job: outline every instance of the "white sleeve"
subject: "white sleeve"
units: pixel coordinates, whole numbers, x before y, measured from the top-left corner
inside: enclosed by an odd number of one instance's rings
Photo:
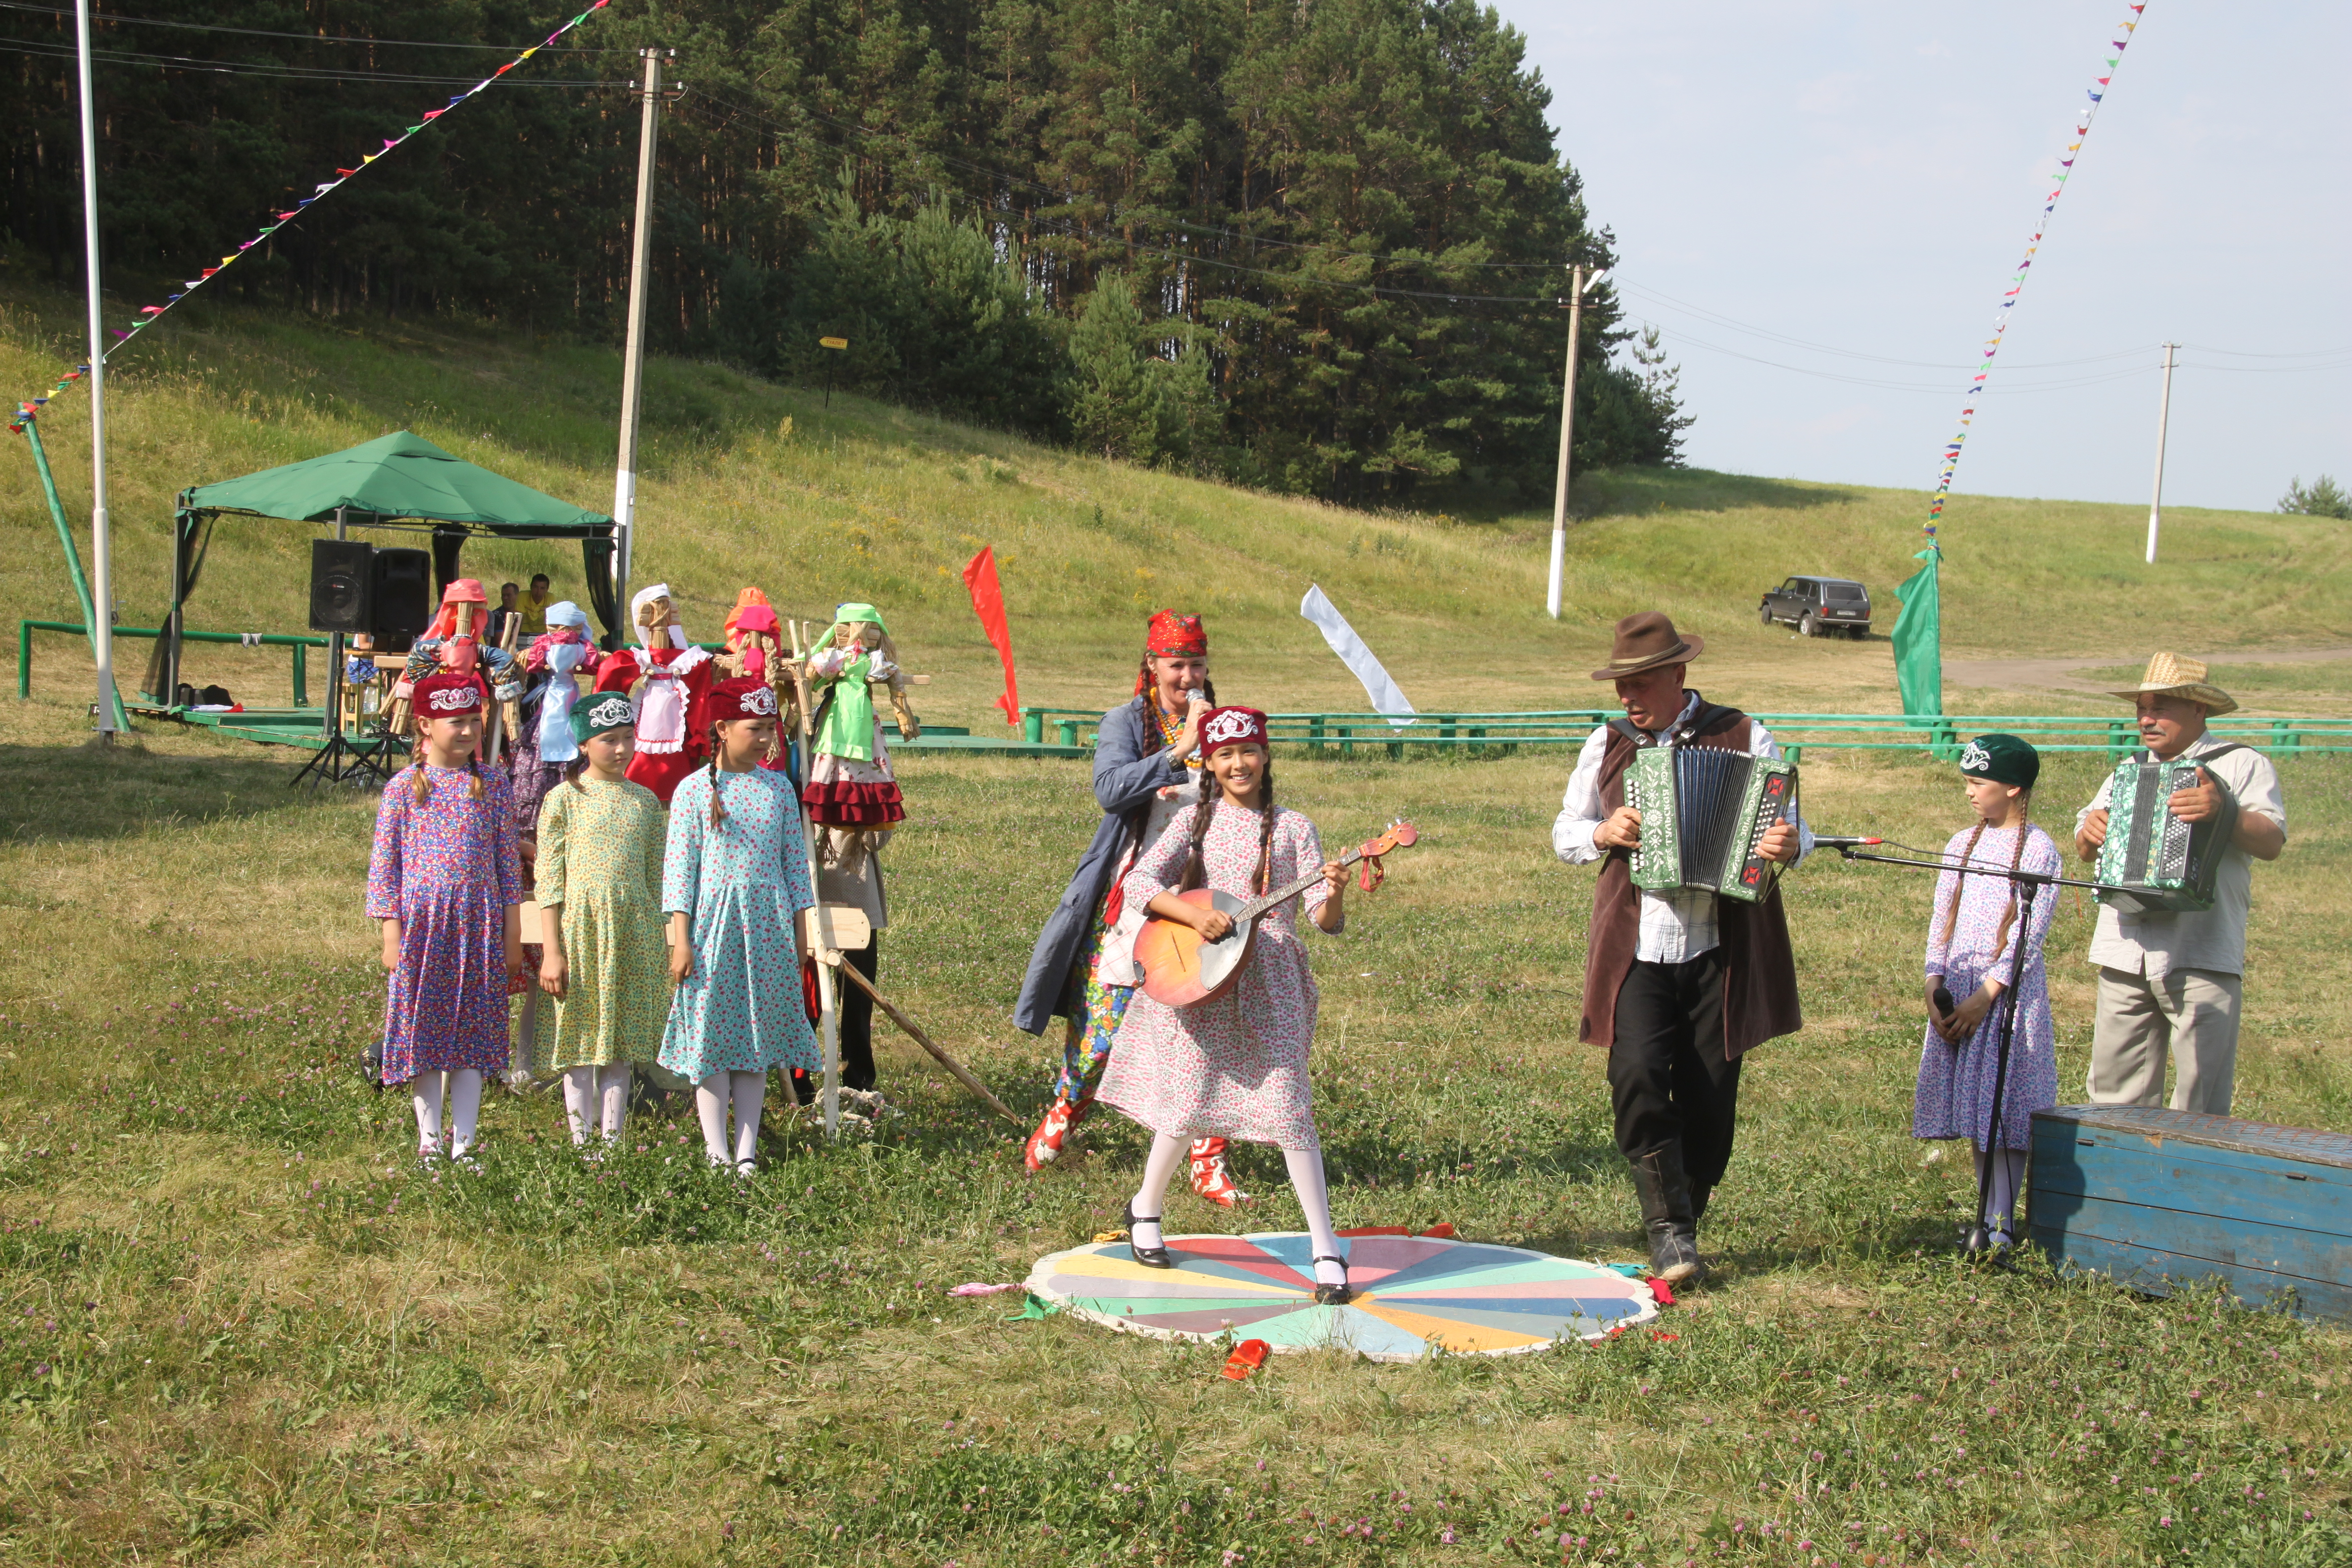
[[[2076,832],[2081,831],[2091,812],[2108,809],[2109,795],[2114,776],[2112,771],[2102,781],[2091,802],[2079,811],[2075,819]]]
[[[1765,726],[1750,719],[1750,755],[1783,761],[1783,754],[1776,741]],[[1801,814],[1801,788],[1800,784],[1798,795],[1799,810],[1795,819],[1799,836],[1799,854],[1797,863],[1801,864],[1815,848],[1815,834]]]
[[[1562,807],[1553,825],[1552,842],[1556,856],[1565,863],[1582,864],[1601,859],[1605,852],[1594,845],[1593,835],[1603,816],[1599,779],[1609,731],[1605,726],[1595,731],[1582,747],[1563,796]]]

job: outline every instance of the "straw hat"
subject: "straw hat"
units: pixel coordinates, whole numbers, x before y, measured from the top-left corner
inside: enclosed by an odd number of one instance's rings
[[[2207,681],[2208,667],[2204,662],[2161,651],[2151,658],[2138,687],[2110,693],[2120,698],[2136,700],[2141,694],[2158,693],[2176,695],[2201,705],[2215,716],[2235,710],[2239,705],[2230,694]]]

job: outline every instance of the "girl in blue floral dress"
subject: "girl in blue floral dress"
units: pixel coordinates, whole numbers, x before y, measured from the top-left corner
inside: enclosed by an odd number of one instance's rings
[[[390,973],[382,1081],[412,1086],[421,1154],[430,1160],[440,1153],[445,1089],[450,1115],[449,1155],[464,1160],[474,1140],[485,1072],[503,1071],[509,1061],[509,982],[521,976],[524,962],[520,938],[520,870],[507,780],[477,762],[488,693],[478,677],[446,672],[417,680],[412,695],[425,759],[395,774],[383,790],[375,830],[366,903],[367,915],[383,922],[383,963]]]
[[[801,975],[807,945],[800,913],[814,905],[797,795],[787,774],[760,767],[774,731],[778,704],[766,682],[743,677],[717,683],[709,697],[714,744],[710,765],[682,781],[672,798],[664,865],[662,905],[670,919],[671,973],[677,984],[658,1062],[694,1081],[709,1159],[747,1176],[753,1173],[766,1075],[774,1068],[818,1070],[818,1047],[805,1009]],[[730,1101],[736,1122],[730,1148],[727,1121]]]

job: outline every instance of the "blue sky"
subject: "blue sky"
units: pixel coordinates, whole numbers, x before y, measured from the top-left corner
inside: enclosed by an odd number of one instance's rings
[[[1775,476],[1931,488],[1980,350],[2119,18],[2124,0],[1979,0],[1975,4],[1864,4],[1792,0],[1632,5],[1581,0],[1500,0],[1549,87],[1562,149],[1584,177],[1592,215],[1617,233],[1624,304],[1662,328],[1694,414],[1687,455],[1696,466]],[[1957,474],[1955,491],[2146,502],[2152,476],[2161,341],[2182,342],[2173,390],[2164,499],[2169,503],[2268,510],[2296,474],[2352,479],[2352,119],[2343,101],[2342,62],[2352,54],[2352,5],[2152,3],[2108,90],[2015,310]]]

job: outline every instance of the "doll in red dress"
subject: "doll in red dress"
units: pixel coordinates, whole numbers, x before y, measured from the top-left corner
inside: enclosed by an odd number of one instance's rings
[[[653,792],[667,808],[677,785],[706,761],[709,752],[708,695],[715,674],[709,653],[689,642],[680,626],[666,583],[642,588],[632,599],[631,618],[640,647],[614,651],[600,666],[594,690],[630,692],[637,716],[635,752],[625,775]]]

